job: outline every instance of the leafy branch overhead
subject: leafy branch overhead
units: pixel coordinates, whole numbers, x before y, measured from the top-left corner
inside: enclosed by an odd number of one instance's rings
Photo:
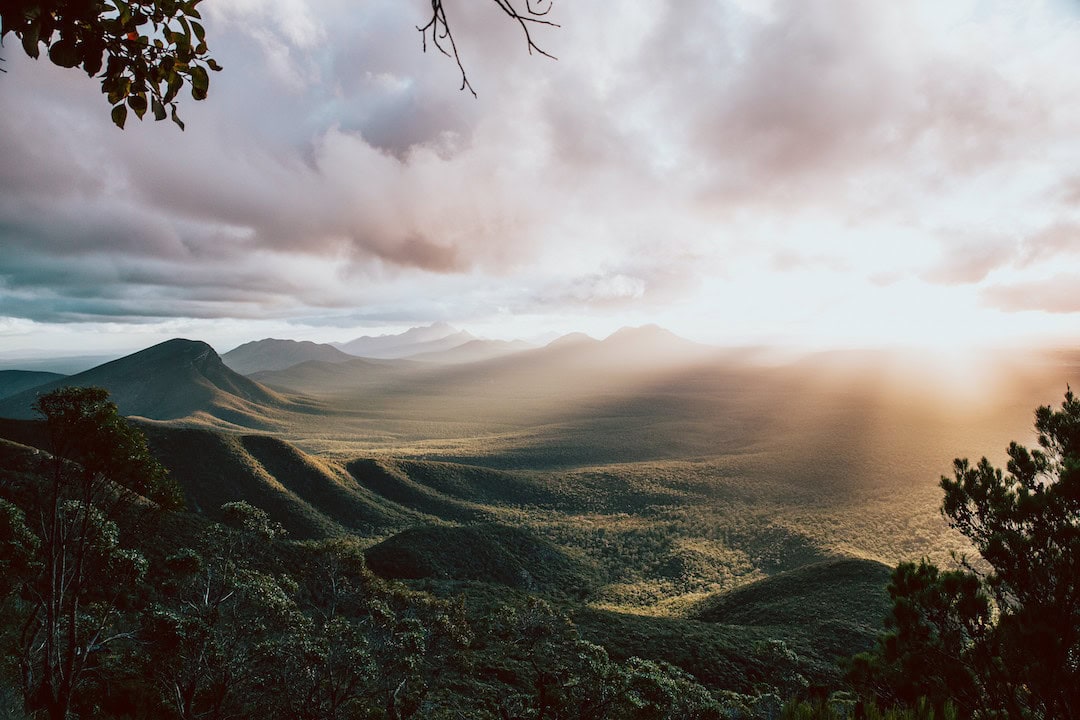
[[[0,0],[0,40],[11,34],[18,38],[27,56],[38,59],[43,45],[53,64],[68,68],[82,68],[90,77],[100,77],[102,92],[112,107],[111,118],[122,129],[131,112],[141,120],[148,111],[159,121],[170,117],[182,130],[184,126],[177,113],[177,98],[186,83],[194,100],[205,99],[209,86],[209,71],[218,71],[222,67],[210,56],[197,6],[200,0]]]
[[[177,113],[177,98],[186,84],[193,99],[204,100],[209,90],[209,71],[221,71],[221,67],[210,55],[196,0],[0,0],[0,42],[14,34],[29,57],[39,59],[43,45],[50,60],[58,66],[83,69],[90,77],[100,77],[102,91],[111,106],[111,119],[121,129],[132,112],[141,120],[149,110],[158,122],[169,117],[183,130],[184,124]],[[500,10],[521,28],[530,54],[535,53],[555,59],[535,43],[532,32],[536,26],[559,27],[545,17],[551,9],[552,0],[526,0],[522,9],[519,0],[493,0]],[[424,51],[430,43],[445,55],[454,59],[461,73],[462,87],[477,95],[468,78],[456,46],[442,0],[431,0],[432,14],[427,24],[417,28],[422,34]]]

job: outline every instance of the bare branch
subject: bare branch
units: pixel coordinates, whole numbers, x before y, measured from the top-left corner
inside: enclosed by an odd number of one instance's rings
[[[468,90],[475,98],[477,94],[469,80],[449,25],[442,0],[431,0],[432,15],[424,26],[417,26],[417,30],[421,33],[423,52],[427,51],[429,40],[438,51],[454,60],[461,74],[461,90]],[[529,55],[535,53],[554,60],[558,59],[535,43],[531,30],[537,25],[559,27],[558,24],[545,18],[552,8],[554,0],[525,0],[525,7],[522,11],[517,8],[518,0],[493,0],[496,6],[508,17],[519,25],[524,35]]]

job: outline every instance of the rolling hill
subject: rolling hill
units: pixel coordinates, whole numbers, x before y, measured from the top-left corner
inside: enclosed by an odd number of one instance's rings
[[[493,523],[463,527],[432,525],[408,529],[368,549],[365,554],[368,565],[375,573],[390,579],[422,579],[426,578],[481,581],[535,592],[582,597],[589,593],[595,581],[596,571],[581,561],[573,559],[564,551],[523,529]]]
[[[38,386],[65,378],[63,374],[48,372],[16,370],[0,370],[0,398],[8,397]]]
[[[705,599],[691,613],[692,619],[728,625],[781,626],[815,630],[820,637],[819,647],[839,657],[849,656],[866,648],[882,630],[883,622],[891,607],[887,589],[892,568],[879,562],[853,558],[838,558],[795,568]]]
[[[797,625],[806,623],[809,618],[820,623],[851,619],[852,598],[860,599],[858,619],[877,630],[889,607],[888,596],[885,590],[892,570],[880,562],[851,558],[837,558],[807,565],[762,579],[727,592],[707,598],[692,612],[692,617],[701,621],[743,625]],[[837,610],[842,604],[845,611],[842,617]]]
[[[352,532],[363,535],[382,534],[419,522],[424,516],[407,508],[396,506],[364,488],[339,466],[307,455],[285,442],[266,435],[240,435],[199,428],[180,428],[148,423],[142,427],[148,438],[150,450],[181,486],[189,509],[215,517],[218,507],[227,502],[244,500],[265,510],[296,539],[325,538]]]
[[[333,363],[351,361],[353,357],[330,345],[311,342],[269,338],[243,344],[220,356],[225,365],[236,372],[245,375],[263,371],[281,370],[308,361],[316,361]]]
[[[16,418],[34,417],[32,406],[37,396],[62,386],[100,386],[106,388],[122,414],[158,420],[181,420],[253,428],[274,427],[276,415],[293,405],[290,400],[230,370],[212,348],[204,342],[181,339],[174,339],[75,375],[55,380],[0,400],[0,416]]]

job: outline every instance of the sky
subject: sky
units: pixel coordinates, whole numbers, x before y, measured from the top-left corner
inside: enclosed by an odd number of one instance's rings
[[[1080,4],[1070,0],[993,1],[741,0],[555,0],[547,17],[561,27],[536,29],[534,40],[557,61],[528,52],[520,31],[490,2],[446,0],[447,13],[476,98],[461,90],[456,64],[421,45],[425,0],[206,0],[202,6],[211,52],[225,69],[213,75],[208,100],[180,102],[187,129],[150,121],[114,128],[96,79],[25,57],[11,38],[1,50],[0,121],[0,353],[122,352],[176,336],[207,340],[221,352],[262,336],[337,342],[443,320],[486,337],[529,338],[581,330],[600,337],[622,326],[656,323],[700,342],[828,347],[904,344],[946,346],[1076,340],[1080,324]]]

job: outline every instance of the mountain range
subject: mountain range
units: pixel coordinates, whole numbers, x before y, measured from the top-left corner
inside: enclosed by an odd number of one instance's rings
[[[0,371],[0,417],[33,418],[33,403],[39,395],[65,385],[105,387],[122,414],[155,420],[206,423],[217,427],[272,428],[283,413],[312,410],[310,396],[340,398],[356,391],[373,392],[393,388],[456,387],[467,393],[470,384],[480,383],[506,390],[509,384],[558,385],[571,375],[587,370],[604,374],[628,367],[646,367],[699,356],[707,350],[658,327],[626,328],[601,341],[578,333],[562,337],[539,349],[520,341],[482,340],[443,322],[393,335],[362,337],[341,346],[353,352],[368,352],[372,357],[358,358],[332,345],[282,339],[266,339],[241,345],[221,356],[205,342],[176,338],[73,375],[9,370]]]

